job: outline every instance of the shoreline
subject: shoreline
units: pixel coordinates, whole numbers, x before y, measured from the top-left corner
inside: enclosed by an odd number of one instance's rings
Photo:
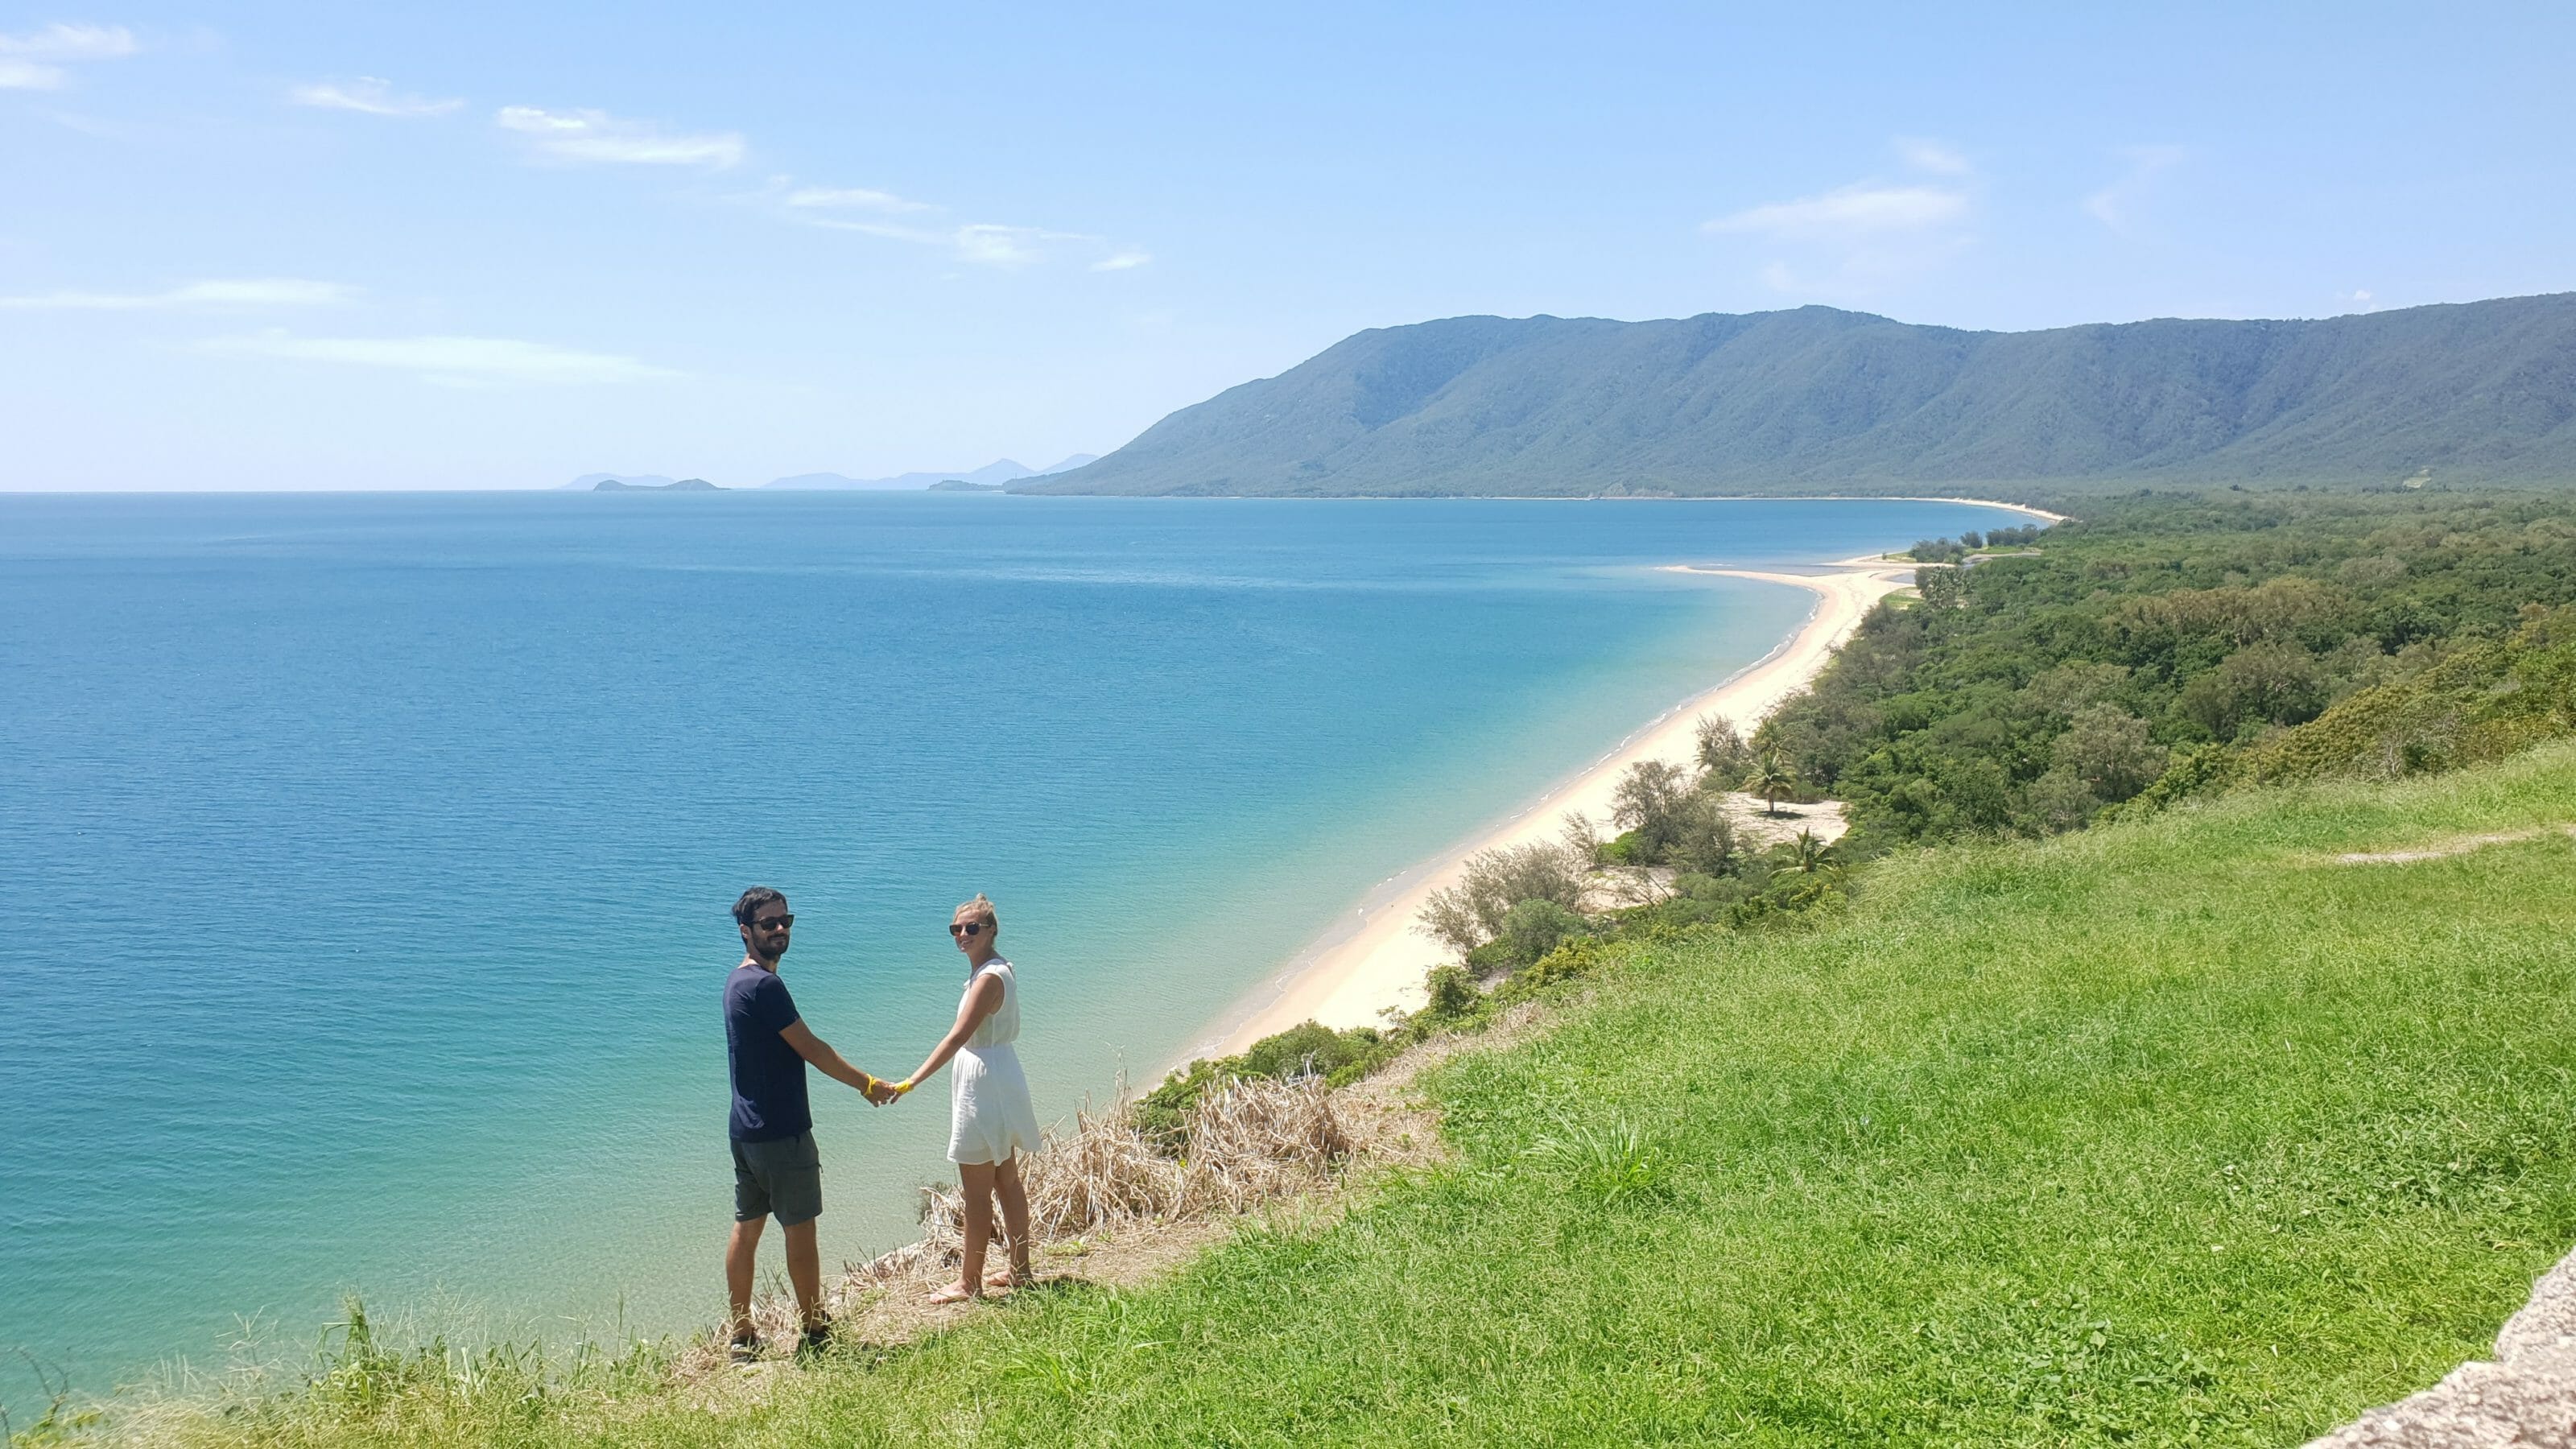
[[[1198,1058],[1239,1053],[1255,1041],[1313,1019],[1334,1029],[1377,1024],[1386,1010],[1415,1010],[1423,1003],[1425,973],[1453,955],[1413,926],[1430,893],[1455,883],[1469,855],[1557,836],[1563,815],[1577,809],[1606,827],[1612,792],[1629,765],[1650,758],[1693,760],[1696,719],[1709,713],[1724,715],[1745,733],[1818,674],[1878,600],[1907,586],[1915,564],[1869,558],[1838,561],[1813,574],[1666,564],[1666,571],[1750,579],[1810,589],[1818,599],[1801,626],[1763,657],[1634,731],[1594,763],[1561,780],[1501,822],[1375,885],[1355,910],[1314,940],[1233,1008],[1173,1066]]]

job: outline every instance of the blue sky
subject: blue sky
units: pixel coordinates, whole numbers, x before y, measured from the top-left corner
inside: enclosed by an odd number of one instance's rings
[[[819,469],[862,476],[1110,450],[1171,409],[1290,366],[1355,330],[1465,313],[1654,317],[1828,303],[1917,321],[2002,330],[2153,316],[2300,316],[2576,288],[2576,125],[2566,77],[2576,6],[2392,6],[1378,7],[652,6],[208,7],[96,0],[73,10],[0,3],[0,489],[538,487],[590,470],[694,474],[737,486]]]

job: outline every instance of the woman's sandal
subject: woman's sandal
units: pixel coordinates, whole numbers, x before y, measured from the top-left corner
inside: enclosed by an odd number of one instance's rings
[[[979,1298],[979,1294],[968,1291],[960,1285],[949,1285],[933,1293],[927,1301],[932,1305],[939,1306],[969,1302]]]

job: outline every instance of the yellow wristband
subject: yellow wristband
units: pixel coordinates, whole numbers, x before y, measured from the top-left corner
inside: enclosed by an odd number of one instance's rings
[[[899,1095],[908,1093],[914,1088],[915,1084],[911,1079],[906,1079],[893,1085]]]

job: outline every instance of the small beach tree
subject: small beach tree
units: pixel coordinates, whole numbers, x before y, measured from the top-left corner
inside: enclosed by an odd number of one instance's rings
[[[1588,869],[1599,863],[1601,843],[1597,830],[1588,815],[1581,811],[1568,811],[1561,819],[1560,838],[1566,849]]]
[[[1700,770],[1723,779],[1738,778],[1750,764],[1751,752],[1740,733],[1728,718],[1715,714],[1699,716],[1695,724],[1696,757]]]
[[[1530,900],[1550,901],[1570,912],[1580,912],[1591,863],[1561,841],[1539,841],[1479,852],[1466,858],[1457,883],[1431,892],[1419,916],[1420,929],[1464,955],[1496,937],[1511,909]]]
[[[1718,796],[1705,790],[1692,796],[1686,808],[1681,832],[1668,856],[1669,862],[1687,871],[1711,877],[1734,875],[1739,863],[1740,847],[1735,825]]]
[[[1925,606],[1936,609],[1954,608],[1964,600],[1966,592],[1965,569],[1960,566],[1924,567],[1915,571],[1914,580],[1917,591]]]
[[[1646,863],[1659,863],[1682,834],[1684,808],[1690,796],[1688,775],[1682,767],[1665,760],[1643,760],[1631,765],[1618,782],[1613,793],[1613,824],[1637,834],[1637,858]]]
[[[1764,752],[1742,787],[1745,791],[1763,796],[1767,814],[1777,816],[1777,801],[1780,796],[1796,792],[1799,782],[1796,770],[1775,749]]]

